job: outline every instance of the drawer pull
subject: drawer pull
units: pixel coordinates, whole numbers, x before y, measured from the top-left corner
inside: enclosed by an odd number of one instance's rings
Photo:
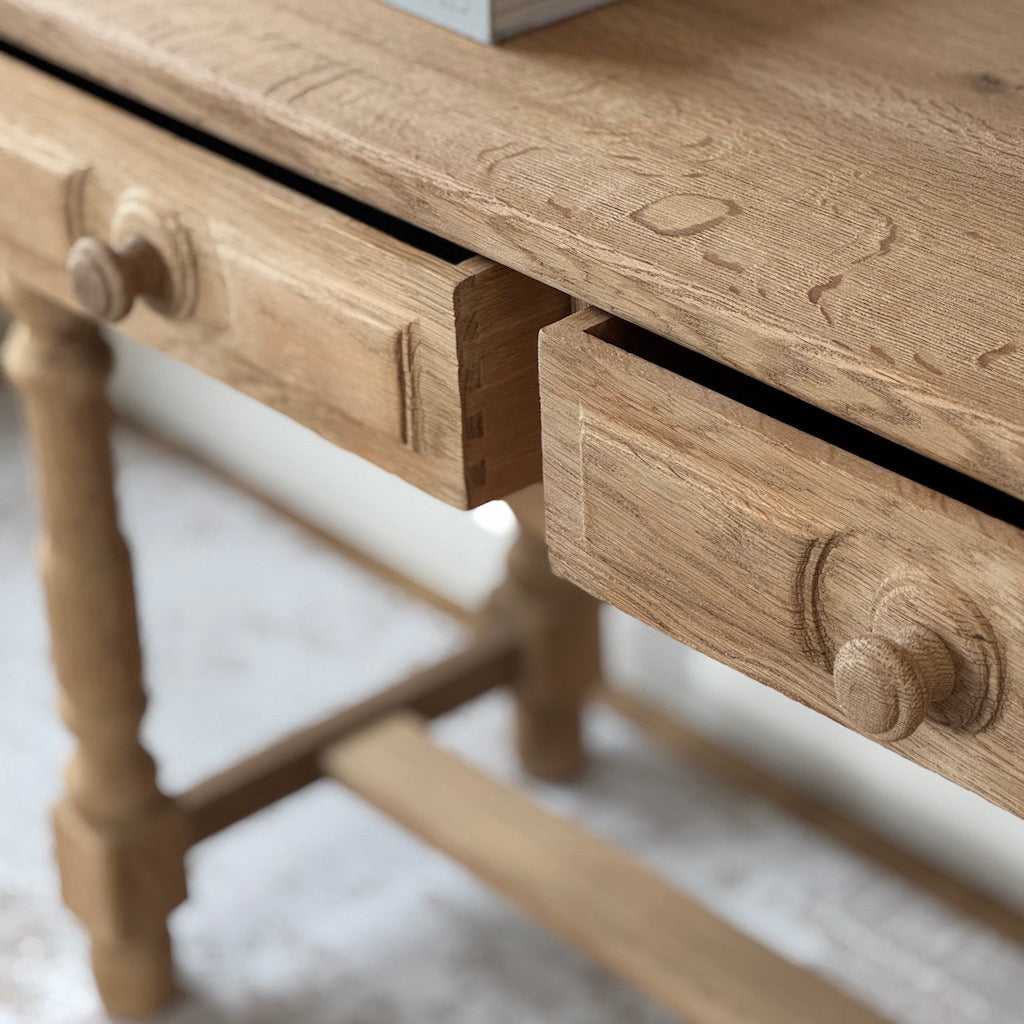
[[[140,235],[134,235],[115,249],[92,237],[81,238],[72,245],[67,260],[67,267],[75,296],[84,309],[97,318],[109,321],[120,321],[130,312],[136,298],[145,297],[159,300],[168,289],[169,275],[163,259],[156,247]]]
[[[949,697],[956,683],[956,666],[952,652],[937,632],[921,627],[910,627],[890,636],[872,634],[850,640],[837,652],[833,668],[834,686],[837,700],[853,726],[860,731],[887,742],[905,739],[923,723],[932,705]]]

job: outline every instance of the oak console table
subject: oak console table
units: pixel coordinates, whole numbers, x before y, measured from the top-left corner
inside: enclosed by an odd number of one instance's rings
[[[42,557],[63,715],[79,741],[55,820],[65,899],[89,929],[99,990],[112,1012],[143,1016],[174,990],[167,916],[185,897],[186,848],[328,773],[472,868],[562,934],[697,1024],[877,1023],[880,1016],[746,938],[611,848],[533,806],[430,745],[422,723],[499,684],[515,686],[523,764],[541,777],[569,778],[583,762],[580,715],[598,671],[596,599],[606,600],[1016,813],[1024,815],[1024,185],[1024,1],[627,0],[494,49],[477,45],[365,0],[0,0],[0,263],[15,324],[5,348],[6,369],[25,397],[44,514]],[[280,743],[184,794],[164,795],[136,731],[145,707],[130,558],[118,528],[103,390],[110,360],[100,320],[191,364],[459,507],[508,498],[524,529],[470,650]]]

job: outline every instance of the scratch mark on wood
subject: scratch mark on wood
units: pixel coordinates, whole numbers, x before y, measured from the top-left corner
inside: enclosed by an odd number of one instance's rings
[[[878,346],[872,345],[870,348],[871,353],[888,364],[894,366],[896,365],[896,361],[883,349]]]
[[[547,205],[560,214],[567,217],[571,216],[572,212],[571,208],[568,207],[557,202],[551,198],[547,198]]]
[[[876,251],[859,258],[854,261],[854,265],[861,264],[884,255],[890,251],[897,238],[897,229],[895,223],[891,217],[885,216],[884,221],[887,230],[885,235],[880,240]]]
[[[564,91],[561,95],[562,100],[575,100],[593,91],[598,90],[607,85],[608,79],[594,79],[589,81],[580,83],[578,86]]]
[[[984,72],[974,76],[971,80],[971,84],[978,92],[987,93],[1000,93],[1008,91],[1009,87],[1008,83],[998,75],[990,72]]]
[[[915,353],[913,358],[916,363],[933,374],[939,375],[943,375],[943,371],[938,367],[930,363],[922,357],[919,353]]]
[[[206,31],[207,26],[188,26],[175,25],[147,35],[147,41],[156,46],[165,46],[170,49],[179,44],[183,38],[195,34],[197,29],[201,32]]]
[[[334,73],[319,81],[315,82],[296,92],[289,99],[289,103],[295,103],[313,93],[317,91],[328,87],[347,77],[349,77],[354,73],[349,69],[343,69]]]
[[[492,174],[497,167],[504,162],[533,152],[537,152],[541,151],[542,147],[536,146],[532,146],[517,150],[499,157],[486,166],[486,170],[488,174]]]
[[[744,210],[734,201],[696,193],[675,193],[655,201],[631,213],[630,218],[655,233],[667,237],[686,237],[714,228],[730,217],[742,214]]]
[[[318,75],[335,65],[330,62],[323,62],[311,68],[305,68],[288,75],[276,81],[264,91],[264,96],[269,99],[290,85],[311,75]]]
[[[723,258],[710,251],[703,254],[703,259],[715,266],[720,268],[729,270],[736,273],[743,273],[745,269],[743,265]]]
[[[856,266],[883,256],[891,251],[897,239],[898,233],[895,221],[885,214],[882,219],[885,230],[884,235],[877,240],[875,250],[854,260],[850,266]],[[838,288],[844,279],[844,275],[838,273],[825,281],[812,287],[808,292],[809,301],[818,308],[823,318],[829,327],[834,327],[834,319],[827,306],[822,303],[823,296],[828,292]]]
[[[1001,357],[1013,354],[1017,351],[1017,345],[1013,343],[1008,343],[998,348],[985,352],[978,357],[977,362],[982,368],[986,368]]]
[[[835,275],[823,283],[816,285],[809,289],[808,294],[808,298],[812,305],[816,306],[829,327],[834,326],[833,318],[827,309],[821,305],[821,301],[826,292],[833,290],[839,286],[843,280],[843,275]]]

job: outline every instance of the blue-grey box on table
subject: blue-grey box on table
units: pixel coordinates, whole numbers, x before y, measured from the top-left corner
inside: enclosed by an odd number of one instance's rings
[[[584,12],[611,2],[613,0],[382,0],[391,6],[421,17],[481,42],[493,43]]]

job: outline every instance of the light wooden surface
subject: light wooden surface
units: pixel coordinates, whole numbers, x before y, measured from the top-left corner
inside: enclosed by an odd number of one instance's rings
[[[830,835],[837,843],[870,860],[983,924],[1001,933],[1013,943],[1024,944],[1024,918],[996,898],[942,871],[854,818],[766,770],[764,766],[734,753],[676,718],[669,711],[623,689],[605,685],[596,693],[596,700],[619,713],[673,753],[718,780],[772,802],[786,813]],[[806,776],[809,788],[815,786],[815,767],[809,766]]]
[[[674,637],[847,724],[875,734],[925,721],[893,749],[1011,810],[1024,815],[1024,704],[1021,700],[1024,672],[1024,533],[1010,526],[768,417],[595,336],[619,330],[605,313],[582,312],[541,332],[541,380],[549,541],[554,569],[592,593]],[[833,669],[843,646],[866,636],[898,641],[909,628],[935,633],[953,654],[956,678],[950,695],[932,694],[914,709],[913,683],[897,675],[901,660],[891,663],[870,715],[871,694],[849,697],[858,680],[841,680],[852,722],[837,701]],[[859,685],[871,689],[879,677],[860,672]]]
[[[845,997],[819,979],[780,958],[737,931],[613,847],[593,837],[574,824],[554,816],[431,743],[421,724],[411,717],[397,716],[337,745],[325,755],[328,772],[422,838],[458,860],[531,915],[694,1024],[880,1024],[881,1018]]]
[[[328,717],[281,738],[273,744],[206,779],[175,798],[187,823],[189,843],[197,843],[321,778],[320,757],[326,747],[398,711],[407,710],[428,719],[442,715],[496,687],[516,684],[522,671],[523,661],[520,642],[498,624],[482,632],[469,648]]]
[[[71,243],[88,236],[71,278],[87,308],[111,319],[133,308],[127,331],[223,379],[452,502],[472,505],[537,479],[534,331],[567,308],[549,284],[612,310],[1015,493],[1024,494],[1020,260],[1021,2],[863,4],[848,0],[632,0],[498,51],[478,49],[356,0],[183,0],[0,0],[0,35],[80,69],[129,93],[485,254],[455,265],[408,247],[8,60],[0,61],[0,87],[19,102],[4,107],[0,157],[2,259],[34,288],[65,301],[71,293],[60,266]],[[889,644],[870,666],[880,685],[867,701],[848,672],[838,688],[862,727],[890,737],[929,716],[897,749],[1022,814],[1018,699],[1023,546],[1018,533],[660,372],[584,334],[575,321],[547,337],[551,506],[559,567],[599,595],[832,715],[832,669],[844,650],[865,676],[865,643]],[[80,743],[56,824],[66,897],[91,930],[97,979],[111,1009],[135,1014],[157,1006],[173,984],[166,915],[184,895],[182,813],[161,794],[136,730],[143,706],[129,559],[116,525],[102,391],[105,352],[94,327],[25,292],[15,292],[21,325],[10,365],[29,398],[47,518],[48,593],[66,716]],[[398,720],[337,747],[330,768],[398,819],[464,861],[540,918],[698,1024],[879,1020],[739,934],[614,851],[485,780],[429,744],[417,726]],[[531,594],[542,554],[536,508],[522,507],[531,531],[511,569],[529,654],[520,705],[525,760],[537,773],[560,777],[579,765],[578,722],[597,637],[592,600],[562,623],[545,620],[550,594]],[[952,689],[925,693],[925,631],[953,651]],[[163,275],[127,260],[138,235],[161,255]],[[881,630],[882,610],[902,628]]]
[[[78,742],[66,774],[67,796],[55,809],[56,845],[64,898],[90,932],[94,973],[105,1004],[114,1014],[136,1016],[154,1011],[175,988],[166,916],[185,896],[183,820],[177,809],[157,788],[155,763],[139,741],[138,728],[146,707],[130,554],[119,530],[108,435],[109,415],[103,390],[111,362],[107,346],[91,321],[75,316],[14,284],[5,293],[18,322],[5,349],[5,367],[25,400],[43,518],[40,558],[52,633],[52,651],[60,689],[61,714]]]
[[[1024,0],[627,0],[495,48],[484,48],[368,0],[245,0],[186,0],[0,0],[0,35],[455,240],[489,257],[720,359],[1021,496],[1024,492],[1024,263],[1018,257],[1024,226],[1019,170],[1024,149]]]
[[[0,112],[0,264],[59,301],[74,302],[73,291],[91,314],[123,321],[125,332],[209,373],[452,504],[466,506],[503,496],[540,478],[535,336],[540,326],[569,312],[566,296],[478,256],[453,263],[408,244],[14,61],[0,56],[0,92],[18,99]]]
[[[833,665],[834,688],[837,702],[846,720],[860,731],[884,741],[899,741],[912,734],[926,719],[934,707],[952,696],[959,682],[957,656],[937,632],[913,624],[890,632],[875,632],[847,641],[835,654]]]
[[[582,719],[590,693],[600,676],[599,604],[592,596],[553,574],[546,545],[544,493],[538,484],[508,498],[519,525],[519,534],[509,551],[506,576],[489,601],[483,617],[512,626],[522,644],[523,666],[516,688],[518,754],[525,770],[536,777],[554,781],[570,780],[584,768],[586,759]]]

